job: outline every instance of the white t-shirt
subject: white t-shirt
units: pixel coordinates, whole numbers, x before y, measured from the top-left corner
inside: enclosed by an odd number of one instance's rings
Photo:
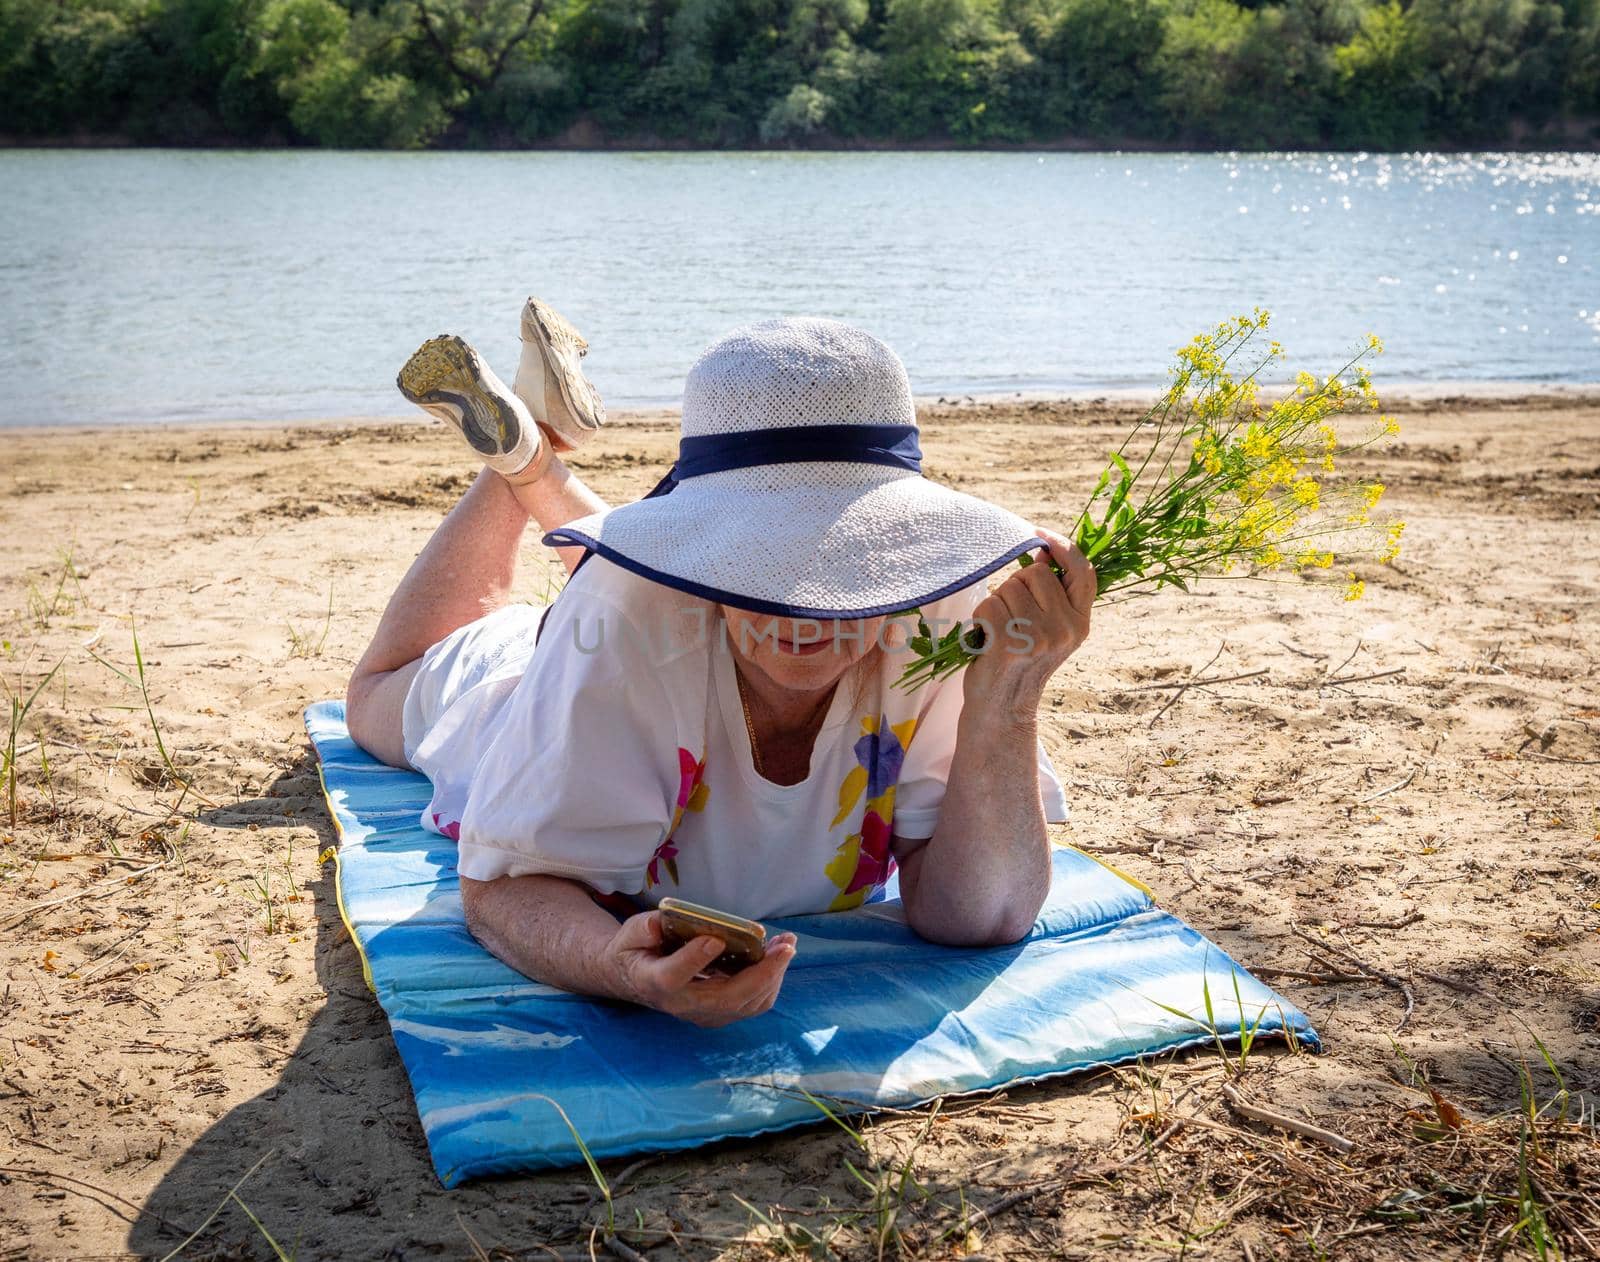
[[[858,690],[848,675],[834,692],[803,782],[781,787],[756,774],[736,682],[733,646],[715,604],[643,579],[597,556],[589,558],[550,608],[513,605],[463,628],[429,650],[405,704],[405,746],[410,762],[434,781],[424,826],[458,840],[460,875],[479,880],[534,874],[560,875],[650,906],[668,894],[756,919],[855,907],[875,896],[893,871],[890,838],[925,839],[934,833],[954,750],[963,689],[960,673],[910,692],[892,686],[908,657],[886,652]],[[922,609],[935,628],[968,616],[987,589],[982,582]],[[1062,788],[1041,745],[1037,775],[1047,820],[1067,818]]]

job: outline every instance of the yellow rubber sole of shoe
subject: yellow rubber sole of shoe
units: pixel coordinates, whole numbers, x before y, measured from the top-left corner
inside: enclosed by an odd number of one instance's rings
[[[424,402],[428,396],[447,390],[453,393],[468,393],[481,398],[475,382],[476,375],[470,350],[460,337],[446,335],[430,339],[422,344],[401,369],[397,379],[398,388],[413,402]]]
[[[515,446],[521,426],[508,416],[502,401],[482,388],[479,378],[480,368],[473,350],[459,336],[443,335],[427,340],[408,360],[395,379],[399,389],[408,400],[421,406],[449,402],[464,412],[460,425],[471,446],[487,455],[508,451]]]

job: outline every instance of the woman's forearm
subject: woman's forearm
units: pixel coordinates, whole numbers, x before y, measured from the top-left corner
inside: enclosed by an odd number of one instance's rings
[[[902,878],[908,922],[920,935],[949,944],[995,944],[1016,941],[1028,933],[1048,890],[1051,870],[1049,844],[1038,780],[1036,723],[1029,719],[1000,718],[969,706],[960,718],[956,748],[934,837],[906,861],[908,881]]]
[[[774,1004],[797,942],[793,933],[778,933],[769,938],[764,959],[734,975],[707,973],[725,947],[716,937],[701,936],[675,950],[664,943],[658,911],[641,912],[620,924],[593,902],[586,887],[559,877],[505,877],[485,882],[461,878],[464,914],[471,933],[494,955],[528,977],[572,992],[636,1003],[701,1026],[713,1027],[765,1013]]]
[[[625,1000],[634,1000],[609,948],[618,931],[618,922],[594,901],[582,886],[558,877],[528,876],[476,881],[463,877],[460,882],[465,917],[471,934],[495,956],[529,978],[573,992]]]
[[[901,886],[909,923],[923,936],[946,943],[1008,943],[1026,936],[1048,892],[1052,866],[1037,769],[1037,713],[1048,679],[1087,638],[1097,586],[1094,569],[1072,543],[1046,529],[1035,528],[1049,549],[1031,557],[1035,562],[1016,571],[976,605],[972,618],[978,625],[1006,629],[1005,643],[993,642],[964,669],[956,745],[935,835],[921,850],[903,854]]]

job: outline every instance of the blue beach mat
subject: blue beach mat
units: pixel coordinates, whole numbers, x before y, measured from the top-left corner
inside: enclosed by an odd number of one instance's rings
[[[976,950],[940,947],[915,936],[894,899],[852,911],[774,921],[799,936],[798,950],[774,1010],[711,1032],[629,1005],[576,996],[526,979],[479,947],[464,926],[452,844],[418,824],[431,790],[424,776],[383,766],[351,742],[339,702],[322,702],[306,710],[306,725],[319,755],[325,795],[341,838],[337,852],[339,905],[408,1072],[437,1174],[446,1187],[477,1176],[577,1164],[583,1158],[555,1100],[597,1158],[687,1148],[725,1138],[751,1136],[820,1121],[817,1099],[848,1107],[898,1106],[1065,1074],[1210,1041],[1203,991],[1207,984],[1221,1037],[1237,1036],[1241,1023],[1317,1045],[1308,1019],[1182,921],[1156,908],[1144,889],[1074,849],[1057,851],[1052,892],[1028,938],[1012,947]]]

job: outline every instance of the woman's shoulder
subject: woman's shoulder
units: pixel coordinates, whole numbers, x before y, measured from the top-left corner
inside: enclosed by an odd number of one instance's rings
[[[659,666],[705,653],[715,632],[718,612],[712,603],[654,582],[592,553],[570,578],[552,606],[544,634],[557,642],[568,641],[582,653],[618,653],[634,665]]]

